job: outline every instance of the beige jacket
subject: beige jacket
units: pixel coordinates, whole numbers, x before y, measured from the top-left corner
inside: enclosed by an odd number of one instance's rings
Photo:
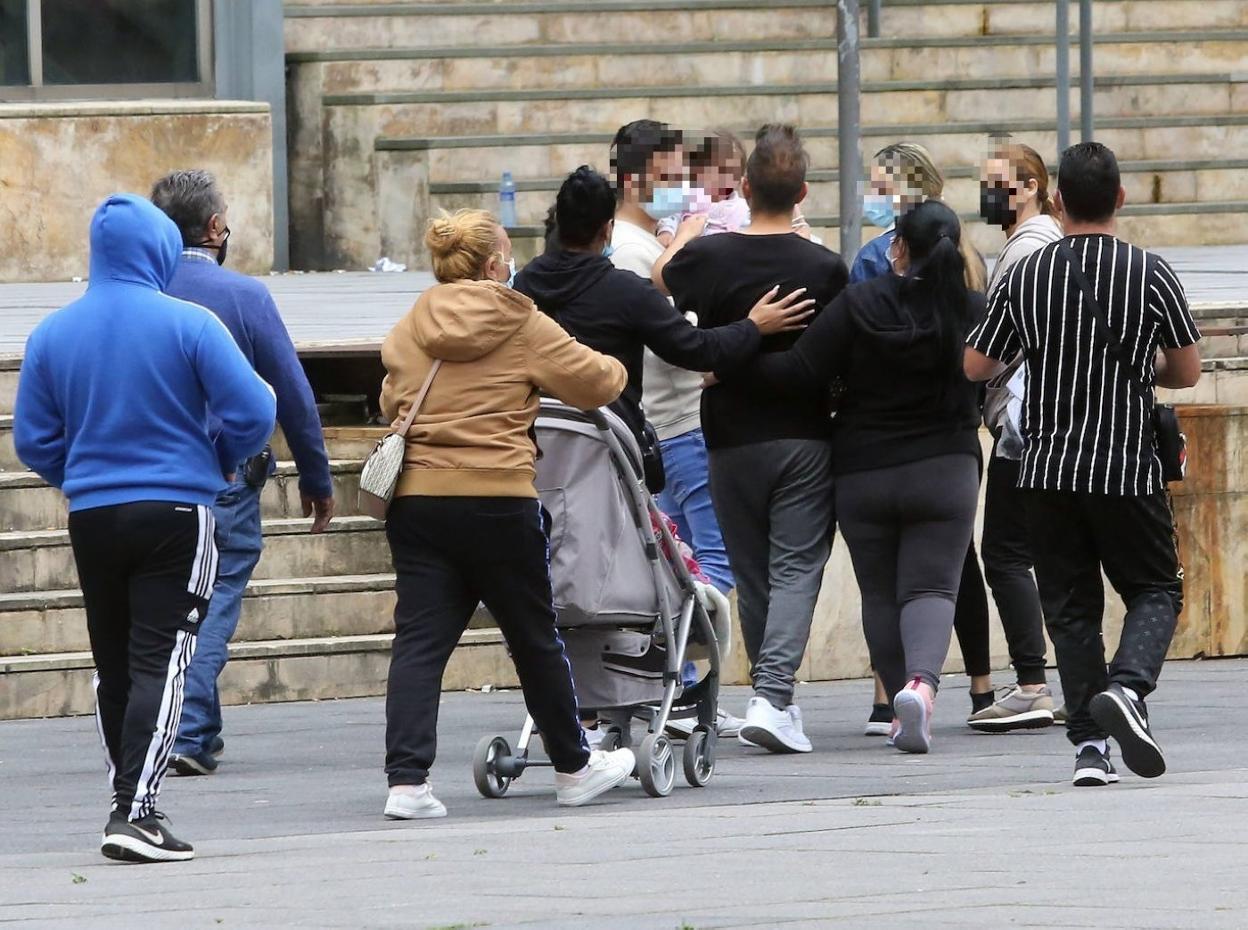
[[[537,497],[534,485],[536,451],[531,431],[539,406],[539,391],[584,410],[614,402],[627,382],[623,364],[578,343],[523,295],[493,281],[465,281],[435,286],[420,296],[412,310],[394,327],[382,346],[382,361],[387,371],[381,394],[381,411],[397,427],[412,404],[435,358],[444,361],[408,434],[404,467],[395,496]]]

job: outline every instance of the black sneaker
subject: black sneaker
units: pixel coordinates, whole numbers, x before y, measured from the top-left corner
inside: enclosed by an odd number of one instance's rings
[[[886,703],[882,704],[874,704],[872,712],[864,728],[864,735],[871,736],[886,736],[890,734],[894,716],[891,704]]]
[[[192,846],[175,838],[169,830],[169,822],[165,816],[158,812],[136,821],[130,822],[122,812],[114,812],[111,816],[102,841],[101,853],[108,858],[122,861],[146,863],[191,860],[195,854]]]
[[[225,744],[223,738],[219,736],[214,737],[209,748],[209,754],[214,757],[220,756],[223,752]]]
[[[1145,778],[1154,778],[1164,774],[1166,767],[1164,757],[1158,744],[1152,735],[1144,702],[1130,698],[1117,683],[1111,683],[1108,689],[1094,696],[1090,703],[1090,712],[1097,725],[1104,730],[1117,742],[1124,762],[1131,771]]]
[[[1085,746],[1077,756],[1073,781],[1073,785],[1079,787],[1094,787],[1117,783],[1119,779],[1110,759],[1108,752],[1103,753],[1094,746]]]
[[[174,754],[170,756],[169,767],[177,776],[200,776],[213,774],[219,766],[217,759],[211,753],[202,753],[188,754]]]

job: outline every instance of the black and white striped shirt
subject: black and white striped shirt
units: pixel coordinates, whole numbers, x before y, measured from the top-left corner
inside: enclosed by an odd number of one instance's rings
[[[1133,386],[1125,369],[1111,356],[1064,258],[1055,242],[1018,262],[990,295],[986,316],[970,336],[969,345],[995,360],[1009,361],[1022,349],[1026,354],[1028,386],[1022,426],[1025,444],[1019,487],[1071,491],[1119,496],[1151,494],[1162,487],[1160,463],[1155,452],[1151,420],[1152,390],[1146,398]],[[1154,381],[1154,359],[1157,348],[1181,348],[1200,339],[1178,279],[1162,258],[1107,235],[1086,235],[1064,239],[1079,259],[1095,294],[1136,375],[1151,387]]]

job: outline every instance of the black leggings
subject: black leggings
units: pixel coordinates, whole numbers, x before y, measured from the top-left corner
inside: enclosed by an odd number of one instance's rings
[[[989,609],[984,579],[972,537],[963,562],[954,616],[954,628],[967,676],[982,676],[991,674],[990,629]]]
[[[954,621],[954,606],[973,527],[978,495],[978,472],[973,456],[954,453],[892,467],[839,475],[836,484],[836,511],[840,527],[848,546],[862,597],[863,625],[871,657],[890,698],[903,688],[908,680],[917,678],[937,689]]]
[[[548,519],[536,498],[400,497],[391,506],[386,527],[396,573],[395,633],[386,700],[386,770],[390,785],[424,784],[434,759],[441,683],[445,667],[479,602],[484,604],[499,626],[516,667],[527,706],[557,772],[572,773],[584,768],[589,755],[580,724],[570,667],[556,626],[549,569]]]
[[[179,726],[185,672],[195,649],[197,631],[215,582],[217,560],[212,509],[208,506],[159,502],[139,502],[71,512],[69,533],[82,590],[94,662],[97,718],[113,792],[113,810],[124,812],[131,821],[141,819],[153,813]]]

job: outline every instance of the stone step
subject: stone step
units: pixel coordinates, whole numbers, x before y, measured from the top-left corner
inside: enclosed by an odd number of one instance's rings
[[[230,648],[231,659],[219,680],[222,703],[230,704],[360,697],[384,694],[389,664],[391,634],[363,635],[233,643]],[[94,713],[91,653],[75,651],[66,653],[0,657],[0,719],[78,715]],[[471,629],[464,633],[443,677],[444,690],[515,686],[517,676],[497,630]]]
[[[1053,0],[887,0],[883,1],[880,34],[887,36],[964,36],[969,37],[1020,34],[1051,33],[1055,25]],[[1248,27],[1248,8],[1239,0],[1111,0],[1093,4],[1093,26],[1096,33],[1171,29],[1178,25],[1194,29]],[[1078,34],[1077,10],[1071,14],[1071,34]]]
[[[357,462],[361,464],[374,449],[378,441],[386,435],[387,429],[373,426],[332,426],[323,428],[326,446],[331,459],[346,462]],[[289,446],[279,427],[270,444],[279,460],[287,461],[293,459]],[[380,393],[380,383],[376,392]]]
[[[20,366],[20,358],[15,356],[0,357],[0,415],[12,414],[14,409]]]
[[[369,4],[351,3],[290,4],[286,8],[287,49],[295,51],[341,46],[343,30],[355,47],[368,47],[370,38],[383,46],[490,43],[537,43],[583,37],[586,14],[610,15],[615,23],[627,12],[630,26],[639,18],[660,21],[660,41],[679,33],[681,38],[740,38],[751,34],[756,22],[729,21],[726,31],[716,31],[715,17],[823,6],[815,23],[821,35],[835,34],[834,5],[822,0],[791,0],[768,7],[751,0],[562,0],[496,0],[492,2],[456,2],[383,0]],[[885,0],[882,11],[882,36],[967,37],[1052,33],[1055,24],[1052,0]],[[1173,29],[1177,23],[1191,29],[1248,27],[1248,13],[1240,0],[1103,0],[1093,6],[1093,29],[1098,33]],[[619,29],[617,33],[638,42],[654,32]],[[385,29],[384,20],[403,21],[401,28]],[[1071,34],[1077,34],[1077,16],[1071,16]],[[863,2],[862,24],[865,37],[866,6]],[[350,26],[351,19],[367,22]]]
[[[308,533],[310,521],[299,519],[268,520],[263,522],[264,550],[254,573],[256,579],[319,577],[329,575],[361,575],[387,572],[391,565],[383,524],[367,516],[343,516],[335,519],[326,533],[314,535]],[[6,577],[6,590],[13,592],[37,592],[76,588],[78,584],[73,555],[67,530],[44,530],[40,531],[0,533],[0,576]]]
[[[351,7],[286,7],[285,38],[288,53],[330,48],[361,48],[566,43],[584,41],[592,23],[608,27],[614,35],[635,42],[700,41],[834,36],[836,31],[836,6],[821,0],[781,0],[765,5],[739,0],[684,0],[680,2],[621,2],[617,0],[597,0],[593,2],[509,4],[506,12],[491,4],[473,3],[424,5],[358,5]]]
[[[66,528],[68,515],[63,496],[30,472],[0,472],[0,532],[53,530]],[[296,518],[301,516],[302,510],[297,474],[292,463],[279,463],[278,472],[267,484],[262,494],[262,515],[265,519]],[[359,515],[357,500],[361,461],[330,461],[337,511],[344,516]]]
[[[341,147],[355,140],[366,149],[378,136],[542,132],[556,119],[566,131],[611,132],[626,122],[643,116],[660,117],[677,126],[712,126],[730,116],[735,124],[755,125],[783,119],[801,125],[834,125],[837,114],[835,81],[814,81],[780,85],[640,86],[541,91],[518,88],[470,91],[325,94],[326,132]],[[1026,113],[1034,117],[1052,116],[1057,110],[1052,76],[1017,78],[965,78],[930,80],[867,81],[863,85],[860,114],[864,123],[923,123],[977,120],[985,112]],[[1095,107],[1099,117],[1125,116],[1145,112],[1155,116],[1248,112],[1248,82],[1228,73],[1108,75],[1097,80]]]
[[[324,93],[485,90],[503,87],[534,89],[642,86],[799,83],[820,75],[835,76],[835,37],[783,40],[747,40],[682,43],[579,44],[518,46],[469,45],[461,48],[349,49],[293,53],[286,58],[299,86],[311,81]],[[1054,36],[1040,34],[984,37],[864,39],[861,60],[863,81],[1031,77],[1055,72]],[[1240,67],[1248,50],[1248,29],[1117,33],[1096,35],[1095,64],[1097,78],[1113,75],[1230,72]],[[308,98],[295,94],[297,106]]]
[[[1248,159],[1225,160],[1120,162],[1128,203],[1169,203],[1216,202],[1248,199]],[[472,207],[496,211],[498,203],[498,181],[434,182],[428,186],[433,206],[449,209]],[[517,212],[522,225],[538,224],[543,220],[562,182],[562,177],[523,179],[517,183]],[[969,210],[978,205],[980,166],[945,167],[945,200],[959,209]],[[807,174],[810,191],[802,209],[811,214],[837,214],[839,210],[838,171],[815,169]]]
[[[518,180],[560,176],[580,164],[593,164],[606,171],[608,147],[613,133],[562,133],[381,137],[373,143],[377,151],[394,157],[402,153],[421,159],[420,172],[433,184],[483,180],[495,185],[503,170],[510,170]],[[1221,113],[1208,116],[1097,116],[1097,137],[1113,148],[1121,161],[1181,161],[1191,159],[1213,160],[1233,157],[1248,148],[1248,114]],[[931,150],[937,163],[952,172],[956,166],[966,166],[989,146],[989,134],[1007,134],[1051,157],[1058,151],[1053,119],[1002,118],[993,120],[900,124],[890,122],[863,126],[863,147],[867,156],[889,142],[905,139],[921,142]],[[805,124],[801,130],[815,170],[834,169],[837,163],[837,140],[835,126]],[[722,124],[735,130],[748,144],[756,127],[729,119]]]
[[[13,416],[9,414],[0,414],[0,473],[20,470],[24,468],[18,458],[14,447],[13,424]]]
[[[239,626],[234,639],[239,642],[383,634],[393,631],[394,575],[385,573],[354,575],[327,575],[322,577],[253,579],[246,589]],[[86,651],[90,649],[81,592],[76,588],[31,592],[7,592],[0,595],[0,655],[26,655]]]

